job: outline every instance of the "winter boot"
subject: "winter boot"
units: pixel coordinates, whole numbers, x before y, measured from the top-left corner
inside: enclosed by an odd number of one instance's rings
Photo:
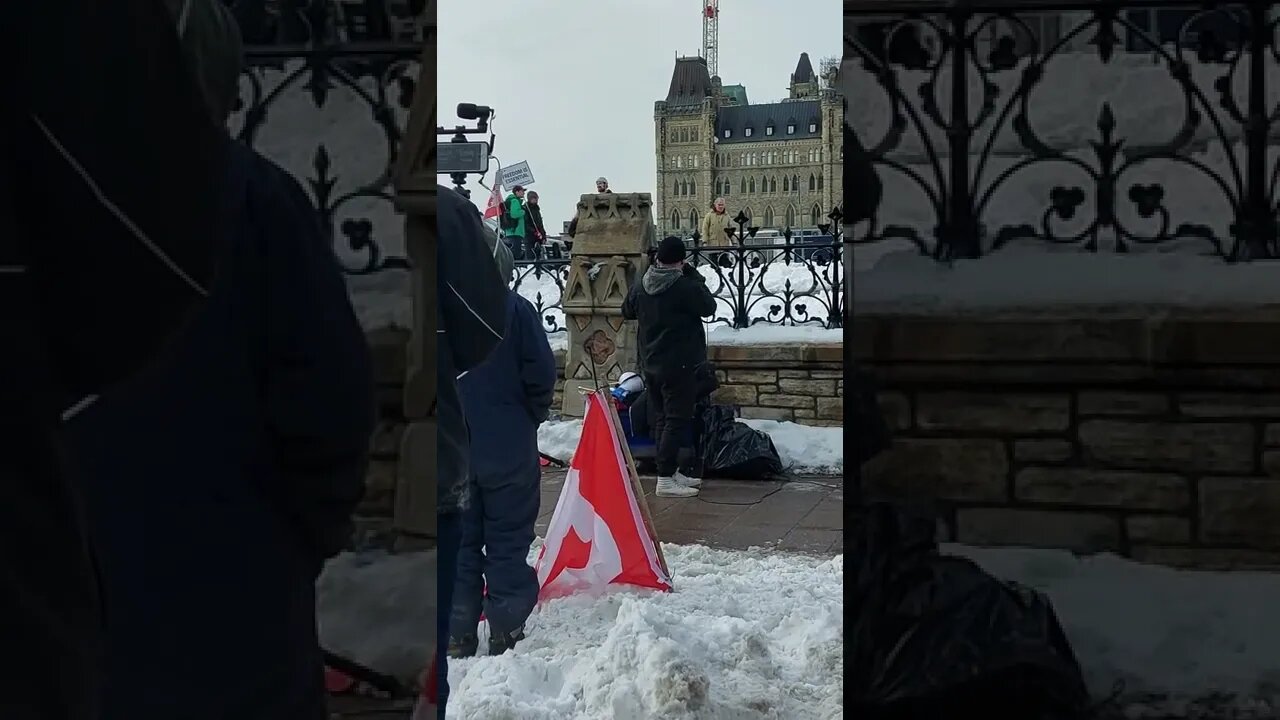
[[[470,634],[459,637],[451,637],[447,649],[447,654],[450,658],[459,659],[474,657],[478,650],[478,639],[474,634]]]
[[[697,477],[687,476],[682,471],[677,470],[671,479],[677,484],[689,488],[699,488],[702,483],[702,479]]]
[[[677,472],[676,476],[670,477],[659,477],[656,486],[655,494],[659,497],[691,497],[696,496],[700,493],[697,487],[684,485],[677,481],[677,477],[684,477]]]
[[[509,633],[505,633],[495,628],[490,623],[489,656],[498,656],[515,647],[516,643],[525,638],[523,624],[513,632]]]

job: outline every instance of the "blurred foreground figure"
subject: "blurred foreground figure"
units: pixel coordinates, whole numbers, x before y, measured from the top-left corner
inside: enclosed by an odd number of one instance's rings
[[[7,720],[96,720],[102,646],[99,587],[77,495],[68,477],[61,425],[98,394],[148,366],[207,294],[219,249],[225,141],[190,82],[170,13],[156,0],[112,2],[6,2],[0,32],[0,242],[0,536],[0,644],[11,661],[0,676],[0,718]]]
[[[293,177],[226,135],[229,164],[222,177],[227,239],[208,298],[173,344],[172,352],[149,371],[107,392],[67,424],[85,488],[90,528],[102,570],[108,644],[102,720],[324,720],[326,697],[315,613],[315,582],[326,559],[340,552],[352,538],[352,513],[362,496],[375,408],[372,368],[365,337],[350,302],[342,271],[304,191]],[[242,53],[236,22],[219,0],[170,0],[192,73],[212,120],[225,123],[236,98]]]

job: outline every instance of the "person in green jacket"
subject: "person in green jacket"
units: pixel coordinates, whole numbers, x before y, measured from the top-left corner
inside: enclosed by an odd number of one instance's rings
[[[527,234],[526,225],[526,213],[524,205],[525,189],[522,185],[515,185],[505,201],[507,212],[516,225],[512,228],[504,230],[504,241],[515,259],[519,260],[524,258],[525,239]]]

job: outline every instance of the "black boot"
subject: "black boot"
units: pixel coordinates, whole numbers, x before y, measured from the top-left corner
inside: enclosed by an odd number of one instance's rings
[[[495,628],[490,623],[489,656],[498,656],[515,647],[516,643],[525,638],[523,624],[514,631],[510,633],[503,632]]]
[[[477,654],[478,648],[478,638],[474,635],[469,634],[461,637],[451,637],[447,649],[447,654],[450,658],[459,659],[473,657]]]

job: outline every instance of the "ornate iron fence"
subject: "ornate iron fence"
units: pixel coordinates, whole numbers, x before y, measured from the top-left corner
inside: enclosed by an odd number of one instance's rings
[[[239,0],[231,3],[247,42],[240,101],[232,127],[238,138],[295,173],[310,192],[320,222],[349,274],[368,275],[391,269],[408,269],[407,259],[400,254],[403,241],[402,229],[393,207],[392,173],[415,88],[424,37],[406,38],[404,28],[413,18],[390,16],[386,0],[336,2],[329,0]],[[329,145],[312,137],[332,129],[344,147],[332,154]],[[373,127],[377,140],[367,145],[344,143]],[[274,143],[262,143],[263,131],[274,131],[278,125],[283,135]],[[302,150],[310,151],[310,175],[298,166]],[[346,104],[334,110],[336,90],[345,94]],[[298,103],[300,94],[310,101],[310,108],[283,107]],[[410,3],[400,10],[421,10],[421,3]],[[273,111],[287,116],[274,121]]]
[[[697,232],[686,239],[690,263],[702,272],[721,309],[716,316],[705,321],[710,327],[719,325],[739,329],[760,326],[810,326],[831,329],[842,328],[846,298],[844,282],[842,216],[838,207],[827,216],[830,222],[818,225],[820,236],[799,237],[788,228],[775,238],[761,236],[759,227],[749,226],[751,220],[740,212],[733,220],[737,227],[726,228],[727,245],[707,245]],[[569,257],[517,260],[513,287],[536,306],[549,334],[567,332],[563,319],[561,300],[570,265]]]
[[[1280,257],[1278,225],[1280,165],[1271,149],[1280,118],[1280,85],[1272,75],[1280,61],[1280,2],[1270,0],[1224,3],[1187,0],[1090,2],[1083,0],[859,0],[845,3],[845,75],[841,80],[851,109],[847,120],[886,186],[871,219],[852,233],[855,246],[899,239],[940,260],[976,257],[1014,243],[1073,245],[1087,251],[1131,252],[1146,246],[1176,246],[1237,261]],[[1086,90],[1115,91],[1119,93],[1099,103]],[[1094,76],[1114,84],[1089,85]],[[997,198],[1015,198],[998,207]]]

